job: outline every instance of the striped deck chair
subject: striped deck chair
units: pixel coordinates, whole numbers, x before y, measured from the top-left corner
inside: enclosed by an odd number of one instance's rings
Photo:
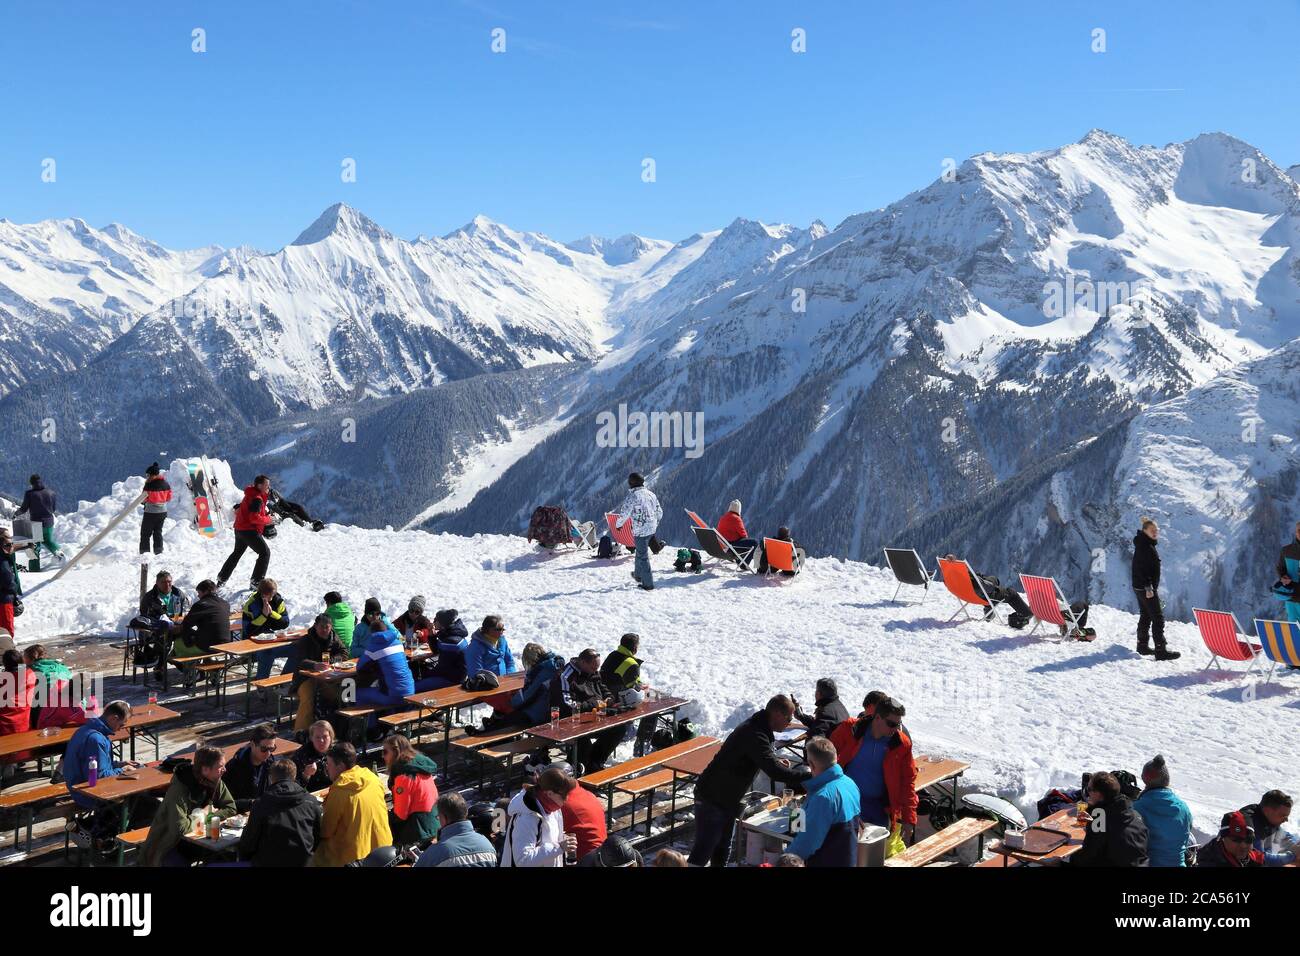
[[[630,549],[635,549],[635,542],[630,521],[619,528],[617,523],[622,516],[612,513],[605,514],[610,534],[613,541]]]
[[[769,573],[781,571],[789,572],[797,575],[801,569],[793,543],[779,539],[765,537],[762,542],[767,561]]]
[[[1217,665],[1222,666],[1221,657],[1224,661],[1251,662],[1242,676],[1244,680],[1258,665],[1258,647],[1243,640],[1234,613],[1194,608],[1193,614],[1203,641],[1210,653],[1210,661],[1203,670]]]
[[[1070,609],[1053,577],[1034,576],[1022,573],[1019,577],[1028,603],[1035,620],[1034,628],[1028,634],[1033,635],[1042,624],[1053,625],[1059,629],[1064,629],[1061,633],[1062,638],[1068,636],[1076,629],[1080,628],[1077,618]]]
[[[923,596],[920,602],[910,603],[922,603],[928,598],[929,586],[933,579],[922,562],[917,552],[913,549],[885,548],[884,549],[887,564],[898,582],[895,592],[890,601],[895,603],[903,585],[923,587]]]
[[[685,509],[693,524],[693,531],[702,550],[718,561],[734,563],[738,569],[746,572],[756,570],[757,561],[754,568],[749,568],[729,541],[704,521],[693,511]]]
[[[938,569],[947,590],[959,600],[959,608],[949,621],[964,613],[967,619],[973,619],[967,609],[968,605],[988,608],[992,613],[992,618],[1000,623],[1004,623],[980,582],[966,560],[948,560],[937,557]]]
[[[1255,619],[1255,628],[1262,645],[1263,654],[1272,662],[1270,668],[1264,682],[1271,682],[1279,664],[1300,667],[1300,625],[1295,622]]]

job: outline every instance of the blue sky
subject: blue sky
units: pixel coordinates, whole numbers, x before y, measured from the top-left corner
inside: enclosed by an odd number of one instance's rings
[[[0,216],[19,222],[76,215],[99,227],[116,220],[171,247],[247,243],[270,250],[289,242],[333,201],[347,201],[399,235],[442,234],[480,214],[566,241],[589,232],[679,239],[742,216],[804,225],[818,217],[832,226],[849,214],[886,204],[937,177],[945,157],[1046,148],[1077,140],[1094,125],[1157,146],[1219,129],[1251,142],[1284,166],[1300,162],[1300,76],[1294,67],[1300,3],[1102,2],[882,3],[845,0],[638,3],[541,0],[432,0],[414,3],[337,0],[200,3],[0,2]],[[344,157],[356,159],[357,183],[339,180]],[[207,53],[191,52],[193,28],[206,29]],[[807,53],[791,52],[791,30],[806,30]],[[1093,28],[1106,29],[1106,53],[1091,52]],[[506,53],[491,52],[491,30],[505,29]],[[641,182],[644,157],[656,160],[657,182]],[[41,162],[57,161],[57,182],[41,182]]]

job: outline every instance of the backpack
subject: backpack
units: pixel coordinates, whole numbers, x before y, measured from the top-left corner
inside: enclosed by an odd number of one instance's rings
[[[1022,629],[1030,622],[1031,615],[1018,612],[1012,612],[1008,618],[1008,625],[1015,629]]]
[[[659,539],[658,539],[656,535],[651,535],[648,546],[652,553],[659,554],[667,544]]]
[[[1113,773],[1120,785],[1121,793],[1131,800],[1135,800],[1140,794],[1142,790],[1137,779],[1131,772],[1124,770],[1116,770],[1111,772]]]
[[[468,677],[461,684],[462,689],[472,692],[477,692],[494,689],[500,685],[496,674],[486,670],[480,670],[475,674]]]
[[[696,735],[693,725],[686,719],[682,717],[677,723],[673,731],[660,728],[652,735],[651,746],[652,750],[661,750],[679,743],[693,739]]]
[[[614,551],[612,538],[607,534],[602,536],[599,542],[596,557],[608,559],[614,557]]]
[[[535,541],[547,548],[554,548],[569,541],[571,525],[568,514],[563,508],[556,506],[537,506],[530,519],[527,536],[528,541]]]
[[[1074,806],[1087,795],[1080,789],[1060,789],[1054,788],[1036,802],[1036,808],[1040,820],[1065,808]]]

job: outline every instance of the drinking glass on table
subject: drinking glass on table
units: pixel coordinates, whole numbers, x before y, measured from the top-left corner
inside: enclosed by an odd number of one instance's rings
[[[560,707],[550,707],[550,724],[553,729],[557,726],[560,716]]]
[[[157,695],[155,691],[150,691],[148,698],[148,706],[146,711],[146,715],[152,715],[157,702]]]

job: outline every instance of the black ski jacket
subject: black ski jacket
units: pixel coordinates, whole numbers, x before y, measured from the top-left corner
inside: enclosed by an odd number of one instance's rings
[[[734,730],[727,738],[714,758],[699,777],[694,796],[730,813],[739,813],[744,795],[749,791],[758,772],[762,771],[774,781],[794,785],[808,779],[811,774],[807,767],[784,767],[779,763],[774,747],[774,737],[766,711],[760,710]]]
[[[285,780],[270,785],[254,803],[238,846],[239,859],[250,861],[256,867],[303,867],[309,862],[319,840],[322,816],[322,803],[296,782]]]
[[[187,642],[209,651],[214,644],[229,642],[231,633],[230,622],[230,605],[214,592],[195,601],[181,624],[181,633]]]
[[[1148,867],[1148,835],[1145,821],[1135,810],[1130,800],[1121,794],[1113,800],[1098,807],[1103,815],[1087,826],[1082,847],[1068,859],[1071,866],[1084,867]]]
[[[1133,539],[1134,551],[1132,563],[1132,585],[1135,590],[1144,590],[1148,588],[1155,591],[1159,586],[1161,562],[1156,542],[1140,530]]]

